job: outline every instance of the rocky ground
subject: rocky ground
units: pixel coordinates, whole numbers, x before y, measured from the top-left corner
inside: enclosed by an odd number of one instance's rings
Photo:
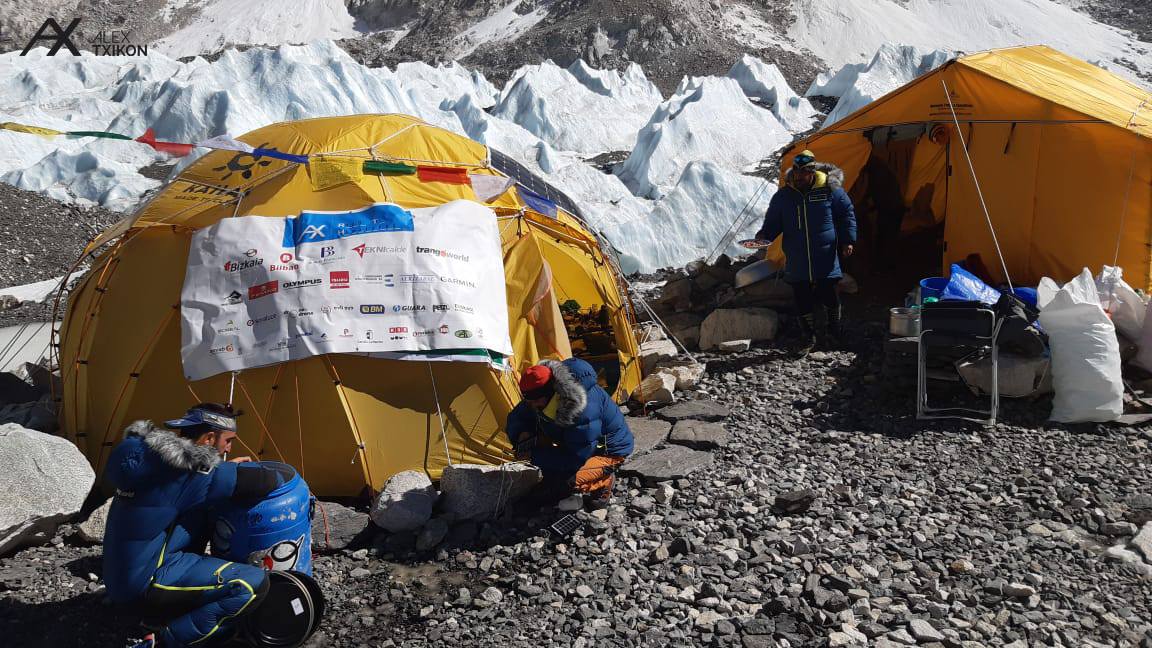
[[[309,646],[539,645],[890,646],[1152,646],[1152,566],[1119,549],[1152,514],[1148,429],[1046,425],[1047,402],[1009,402],[998,427],[915,423],[910,384],[880,377],[880,326],[855,326],[853,352],[818,353],[797,361],[770,347],[729,356],[701,355],[709,370],[695,396],[715,400],[731,409],[710,464],[657,488],[631,477],[618,484],[618,501],[605,513],[578,513],[584,527],[565,539],[545,530],[561,513],[513,508],[497,521],[456,524],[438,548],[418,553],[414,534],[363,534],[361,543],[316,559],[316,573],[328,599],[328,616]],[[69,526],[49,544],[0,560],[0,630],[7,646],[118,646],[136,631],[132,618],[102,602],[98,548],[84,545]]]
[[[71,269],[91,239],[125,216],[98,207],[83,208],[73,204],[64,204],[40,194],[22,190],[0,182],[0,225],[0,240],[9,242],[0,246],[0,296],[5,288],[63,276]],[[27,303],[0,312],[0,327],[32,321],[45,321],[51,317],[51,302],[44,304]]]

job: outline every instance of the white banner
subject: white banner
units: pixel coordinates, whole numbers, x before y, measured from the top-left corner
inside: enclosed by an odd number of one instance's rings
[[[328,353],[360,353],[395,359],[488,361],[511,355],[501,240],[494,211],[478,203],[461,200],[433,208],[406,210],[388,203],[347,212],[304,212],[294,219],[253,216],[226,218],[194,234],[182,294],[182,360],[188,380]]]

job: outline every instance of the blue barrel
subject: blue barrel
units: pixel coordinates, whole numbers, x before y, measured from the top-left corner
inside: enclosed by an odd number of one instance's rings
[[[216,522],[212,540],[212,554],[223,559],[260,566],[270,570],[301,572],[310,576],[312,572],[311,535],[312,498],[307,484],[293,467],[284,463],[265,461],[260,465],[280,472],[284,483],[255,506],[228,505],[222,508]]]

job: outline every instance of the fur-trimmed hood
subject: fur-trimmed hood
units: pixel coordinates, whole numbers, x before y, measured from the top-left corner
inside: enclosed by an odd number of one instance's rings
[[[580,377],[573,373],[568,363],[551,360],[544,360],[539,363],[552,370],[556,397],[559,399],[556,421],[559,425],[567,426],[575,425],[588,406],[588,388]]]
[[[125,439],[110,458],[108,466],[109,477],[115,486],[122,489],[133,489],[171,469],[190,472],[209,472],[222,461],[219,453],[212,446],[197,446],[192,441],[166,429],[158,427],[150,421],[142,420],[133,423],[125,429]]]
[[[834,189],[839,188],[843,188],[844,178],[844,171],[837,166],[830,163],[820,162],[815,162],[814,167],[817,172],[816,180],[813,188],[820,187],[826,185]],[[785,175],[785,181],[786,185],[791,186],[793,169],[789,168]]]

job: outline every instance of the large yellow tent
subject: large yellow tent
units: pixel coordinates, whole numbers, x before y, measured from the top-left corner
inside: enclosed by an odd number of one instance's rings
[[[1085,267],[1096,269],[1117,259],[1129,284],[1145,289],[1152,286],[1152,93],[1102,69],[1043,45],[996,50],[959,57],[795,144],[785,154],[781,163],[786,170],[794,154],[806,148],[845,170],[845,184],[859,209],[865,238],[876,230],[873,190],[896,180],[904,209],[902,229],[905,233],[935,227],[943,229],[943,267],[977,253],[996,282],[1004,277],[959,135],[963,134],[1011,278],[1019,285],[1034,285],[1044,275],[1065,282]],[[962,132],[957,134],[952,113],[953,106]]]
[[[541,358],[582,355],[600,369],[610,390],[621,400],[640,382],[632,315],[616,264],[567,198],[504,156],[462,136],[403,115],[360,115],[273,124],[237,138],[253,146],[309,156],[327,152],[345,158],[468,168],[473,173],[506,176],[561,205],[554,218],[528,209],[515,189],[488,203],[497,213],[501,229],[514,371],[505,373],[477,363],[384,360],[355,355],[329,354],[242,372],[233,383],[229,373],[188,383],[181,365],[180,296],[192,233],[223,218],[242,215],[295,216],[303,210],[343,210],[387,201],[408,208],[437,206],[457,199],[478,200],[470,185],[421,181],[418,176],[366,173],[361,179],[315,192],[305,165],[235,151],[214,151],[200,158],[130,218],[93,241],[91,270],[70,296],[59,340],[63,385],[61,416],[64,430],[100,471],[127,423],[137,419],[169,419],[199,401],[234,402],[244,413],[240,418],[241,453],[290,462],[300,469],[316,494],[355,495],[380,488],[389,476],[405,469],[424,470],[434,478],[450,463],[496,463],[511,459],[502,424],[518,398],[516,371]],[[585,318],[608,326],[567,326],[560,307],[575,301]]]

